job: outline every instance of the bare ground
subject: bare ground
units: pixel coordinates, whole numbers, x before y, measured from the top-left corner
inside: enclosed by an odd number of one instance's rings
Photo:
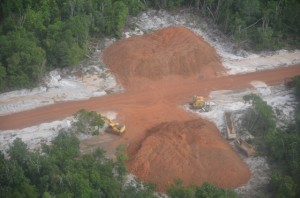
[[[299,65],[285,68],[232,76],[223,76],[225,70],[220,62],[215,50],[199,37],[189,30],[182,27],[170,27],[147,35],[119,41],[107,48],[104,55],[104,59],[106,63],[126,89],[126,93],[120,93],[82,101],[64,102],[10,115],[0,117],[0,130],[21,128],[64,118],[71,115],[81,108],[97,111],[113,110],[118,112],[118,121],[127,124],[127,131],[123,136],[108,143],[108,147],[112,148],[121,143],[127,145],[130,158],[128,166],[130,170],[143,180],[157,183],[160,190],[164,190],[176,177],[182,177],[185,185],[192,184],[200,184],[204,181],[211,181],[220,187],[235,187],[243,185],[250,177],[249,170],[246,165],[221,137],[218,131],[209,121],[204,119],[193,121],[197,116],[188,113],[177,106],[190,100],[191,96],[196,94],[206,96],[213,90],[235,89],[247,87],[252,80],[260,80],[269,84],[281,82],[286,78],[300,73]],[[167,173],[161,172],[160,166],[170,168]],[[221,159],[229,159],[224,165]],[[206,160],[210,164],[205,164],[201,162]],[[196,125],[196,131],[192,130]],[[179,166],[181,171],[177,171]]]

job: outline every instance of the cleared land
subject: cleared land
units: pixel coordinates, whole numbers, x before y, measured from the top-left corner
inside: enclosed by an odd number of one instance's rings
[[[295,75],[300,74],[300,65],[279,69],[232,76],[222,76],[225,72],[214,49],[188,29],[181,27],[169,27],[143,36],[139,36],[116,42],[105,50],[104,57],[105,62],[120,82],[126,89],[125,93],[115,94],[83,101],[60,103],[10,115],[0,117],[0,130],[21,128],[64,118],[83,108],[96,111],[102,111],[113,110],[118,112],[118,120],[127,125],[127,132],[117,140],[113,140],[110,146],[114,147],[121,143],[127,145],[130,158],[128,165],[130,171],[143,180],[157,183],[159,191],[164,189],[177,178],[182,178],[185,185],[192,184],[200,184],[205,181],[210,181],[221,187],[235,187],[240,186],[247,182],[250,177],[250,172],[248,168],[235,152],[220,135],[216,127],[209,121],[198,118],[194,115],[186,112],[178,105],[188,102],[194,94],[206,96],[213,90],[230,89],[235,89],[249,86],[250,81],[260,80],[270,84],[278,82]]]

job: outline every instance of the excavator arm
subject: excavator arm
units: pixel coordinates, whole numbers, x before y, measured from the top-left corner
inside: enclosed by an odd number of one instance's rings
[[[124,133],[126,129],[126,126],[113,121],[110,119],[102,115],[100,115],[102,119],[106,122],[111,130],[116,133],[120,135]]]

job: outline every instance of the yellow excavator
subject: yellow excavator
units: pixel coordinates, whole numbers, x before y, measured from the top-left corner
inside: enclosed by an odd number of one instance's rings
[[[117,133],[115,134],[121,135],[125,132],[126,128],[126,126],[113,121],[110,119],[102,115],[101,114],[101,118],[108,124],[109,128],[112,131],[110,132]]]
[[[194,95],[193,100],[190,104],[190,106],[194,109],[200,109],[206,112],[210,110],[210,106],[206,104],[205,100],[203,96],[195,96]]]

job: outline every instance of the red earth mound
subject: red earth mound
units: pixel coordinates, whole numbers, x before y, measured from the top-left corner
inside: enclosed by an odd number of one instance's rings
[[[140,36],[119,41],[109,47],[105,50],[104,57],[106,63],[126,88],[125,92],[87,100],[64,102],[6,116],[0,116],[0,130],[23,128],[45,122],[49,122],[70,116],[82,108],[100,112],[112,110],[118,112],[118,121],[127,125],[127,132],[109,144],[112,151],[117,145],[122,144],[128,145],[128,151],[130,160],[128,164],[129,169],[140,178],[147,181],[151,181],[157,184],[160,190],[164,190],[175,178],[181,178],[185,185],[192,184],[200,184],[204,181],[210,181],[218,186],[227,187],[233,187],[241,185],[247,181],[250,176],[248,168],[220,135],[216,127],[207,120],[194,120],[196,116],[188,113],[177,106],[191,100],[194,94],[206,96],[211,90],[246,88],[252,80],[262,80],[268,83],[279,82],[286,78],[300,73],[300,65],[292,67],[240,75],[219,77],[215,75],[224,71],[214,50],[200,38],[187,29],[180,27],[172,27],[157,31],[148,35]],[[89,150],[91,145],[103,144],[103,138],[84,143]]]
[[[248,168],[220,135],[216,127],[207,120],[193,120],[197,117],[183,110],[177,106],[186,103],[196,94],[206,96],[211,90],[246,88],[252,80],[262,80],[268,83],[277,82],[300,73],[300,67],[298,66],[248,74],[221,77],[215,74],[225,72],[220,63],[214,49],[190,31],[181,27],[171,27],[145,35],[119,41],[107,48],[104,53],[105,62],[126,88],[125,92],[87,100],[64,102],[6,116],[0,116],[0,130],[22,128],[60,119],[70,116],[82,108],[100,112],[112,110],[118,112],[118,121],[127,125],[127,132],[109,143],[112,153],[118,144],[126,144],[130,160],[128,164],[129,169],[140,178],[147,181],[151,181],[157,184],[160,190],[164,190],[175,178],[181,178],[185,185],[192,184],[200,184],[204,181],[210,181],[218,186],[227,187],[233,187],[241,185],[247,181],[250,176]],[[103,138],[84,143],[89,150],[91,145],[103,144]]]
[[[125,85],[136,77],[140,78],[141,77],[157,80],[165,76],[172,75],[185,75],[185,76],[197,74],[205,76],[205,77],[214,75],[224,70],[214,49],[200,37],[196,35],[191,31],[183,27],[176,27],[178,26],[162,29],[146,35],[134,37],[116,42],[107,48],[104,53],[104,60],[115,75],[120,79],[122,84]]]
[[[194,184],[198,185],[206,181],[211,182],[216,185],[221,187],[230,188],[239,186],[247,182],[251,175],[249,170],[242,160],[237,156],[235,152],[221,136],[217,133],[211,132],[217,130],[213,123],[205,122],[201,119],[185,121],[176,121],[163,123],[147,131],[147,135],[141,143],[138,149],[133,153],[128,165],[131,172],[143,180],[155,183],[160,191],[164,191],[174,180],[179,178],[183,180],[183,185],[189,185]]]

